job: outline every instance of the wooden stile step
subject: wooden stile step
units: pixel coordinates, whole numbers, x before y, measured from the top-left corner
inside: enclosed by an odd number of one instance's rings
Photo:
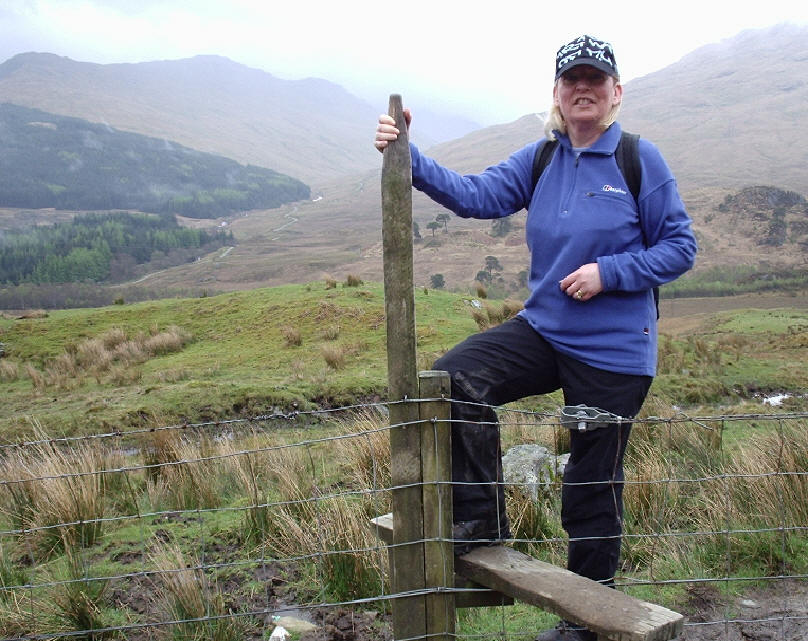
[[[459,608],[507,605],[513,605],[514,601],[512,597],[490,589],[455,573],[455,588],[461,590],[469,590],[465,592],[456,592],[455,597],[455,606]],[[384,515],[371,519],[371,523],[379,538],[389,545],[393,543],[393,519],[392,512]]]
[[[465,577],[511,596],[520,601],[540,607],[574,623],[582,625],[597,633],[600,638],[615,641],[669,641],[681,632],[683,625],[682,615],[661,606],[645,602],[559,567],[538,560],[508,547],[502,545],[476,548],[455,560],[455,572]]]
[[[537,606],[564,619],[586,627],[599,635],[599,639],[614,641],[671,641],[682,631],[684,618],[681,614],[655,604],[645,602],[559,567],[541,561],[506,546],[494,545],[475,548],[466,554],[454,558],[456,577],[499,592],[500,603],[503,596]],[[389,544],[392,540],[392,514],[386,514],[371,521],[381,539]]]

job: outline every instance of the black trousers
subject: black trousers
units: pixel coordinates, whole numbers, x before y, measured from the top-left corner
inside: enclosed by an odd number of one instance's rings
[[[453,510],[455,522],[480,519],[499,524],[500,536],[508,537],[502,477],[499,425],[493,408],[525,397],[563,390],[565,404],[594,406],[629,419],[639,411],[652,381],[652,377],[621,374],[592,367],[558,352],[522,318],[517,317],[484,332],[469,337],[435,362],[434,369],[449,371],[452,386],[452,431]],[[564,472],[562,490],[562,524],[569,537],[568,566],[570,570],[594,580],[610,584],[617,569],[622,531],[623,459],[631,426],[630,422],[585,432],[572,431],[570,458]]]

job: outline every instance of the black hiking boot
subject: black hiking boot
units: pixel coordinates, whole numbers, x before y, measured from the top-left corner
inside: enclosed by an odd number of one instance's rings
[[[581,626],[562,620],[553,629],[547,630],[541,633],[537,636],[535,641],[597,641],[597,634]]]
[[[495,523],[484,520],[471,520],[454,523],[452,529],[452,537],[454,541],[454,556],[462,556],[474,548],[486,545],[495,545],[510,537],[510,532],[507,524],[500,530]]]

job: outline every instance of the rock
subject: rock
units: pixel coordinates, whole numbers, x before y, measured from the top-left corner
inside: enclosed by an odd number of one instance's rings
[[[503,455],[503,476],[506,484],[516,484],[524,488],[525,492],[534,500],[538,500],[539,487],[547,488],[555,479],[560,477],[570,455],[555,456],[545,447],[537,445],[526,444],[512,447]]]
[[[290,636],[288,631],[284,627],[277,625],[273,630],[269,638],[269,641],[288,641]]]
[[[277,626],[285,628],[289,633],[302,634],[306,632],[317,630],[318,626],[310,622],[295,617],[287,616],[276,617],[278,618],[273,617],[273,621]]]

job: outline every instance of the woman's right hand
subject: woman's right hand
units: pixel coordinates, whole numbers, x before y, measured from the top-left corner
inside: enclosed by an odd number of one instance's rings
[[[374,142],[374,146],[382,153],[390,142],[397,140],[400,131],[395,125],[394,119],[390,116],[386,114],[381,114],[379,118]],[[406,124],[408,129],[412,118],[410,110],[405,108],[403,112]]]

